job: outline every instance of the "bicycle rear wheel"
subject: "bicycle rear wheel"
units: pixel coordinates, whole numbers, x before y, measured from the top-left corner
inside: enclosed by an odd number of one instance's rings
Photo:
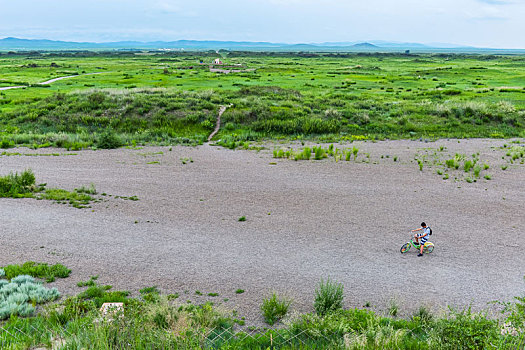
[[[434,246],[435,245],[431,244],[424,247],[424,252],[427,253],[432,253],[433,249],[434,251]]]
[[[401,247],[400,251],[402,254],[408,252],[410,250],[411,246],[411,244],[410,243],[406,243]]]

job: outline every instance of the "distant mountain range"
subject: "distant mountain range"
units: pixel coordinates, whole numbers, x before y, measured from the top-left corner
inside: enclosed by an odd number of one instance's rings
[[[296,52],[300,51],[321,52],[396,52],[409,50],[416,52],[484,52],[488,51],[499,52],[518,52],[525,53],[525,50],[484,49],[450,44],[427,44],[383,41],[353,42],[336,42],[293,44],[261,42],[213,41],[182,40],[166,42],[162,41],[147,42],[127,41],[96,43],[92,42],[74,42],[47,40],[22,39],[10,37],[0,40],[0,51],[34,51],[95,50],[180,50],[196,51],[209,50],[266,51],[287,51]]]

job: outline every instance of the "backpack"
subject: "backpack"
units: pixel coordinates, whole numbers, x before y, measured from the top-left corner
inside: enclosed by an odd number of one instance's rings
[[[432,229],[429,227],[428,226],[429,230],[429,235],[432,235]]]

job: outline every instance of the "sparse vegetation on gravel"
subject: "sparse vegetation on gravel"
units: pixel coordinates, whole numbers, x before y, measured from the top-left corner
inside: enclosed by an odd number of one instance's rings
[[[28,261],[21,265],[14,264],[1,267],[3,269],[4,275],[7,279],[11,279],[17,276],[22,275],[28,275],[33,277],[45,279],[48,282],[53,282],[57,276],[57,278],[67,278],[71,272],[71,270],[61,264],[49,265],[46,263],[37,263],[32,261]]]
[[[342,283],[337,283],[329,278],[325,280],[321,280],[318,286],[315,291],[314,309],[318,315],[323,316],[341,309],[343,308],[343,300],[344,296],[343,291],[344,288]]]
[[[14,278],[10,282],[0,279],[0,319],[10,318],[1,324],[0,347],[8,349],[41,346],[57,346],[57,338],[64,349],[75,348],[106,349],[111,347],[136,349],[161,348],[265,349],[273,347],[291,349],[368,349],[372,348],[391,349],[518,349],[525,339],[525,298],[517,297],[514,302],[504,303],[503,318],[499,320],[490,318],[484,313],[473,313],[470,308],[459,310],[450,309],[446,315],[435,315],[423,305],[408,318],[397,318],[391,311],[389,316],[384,316],[365,309],[322,308],[331,312],[320,313],[297,314],[285,320],[283,326],[276,329],[261,329],[245,326],[244,318],[208,303],[198,305],[178,303],[168,296],[161,295],[156,287],[149,287],[141,290],[142,299],[131,298],[128,292],[116,291],[110,293],[111,286],[90,285],[84,292],[47,307],[35,316],[34,304],[40,304],[60,297],[57,290],[44,288],[29,276],[22,275]],[[287,314],[291,302],[281,300],[274,292],[270,299],[265,299],[261,308],[268,323],[272,324]],[[98,308],[105,302],[122,302],[125,307],[102,314]],[[340,285],[328,279],[319,286],[334,293],[344,288]]]
[[[275,292],[268,298],[264,298],[261,306],[261,310],[266,323],[272,325],[276,322],[281,319],[286,315],[291,304],[291,300],[284,298],[279,297]]]

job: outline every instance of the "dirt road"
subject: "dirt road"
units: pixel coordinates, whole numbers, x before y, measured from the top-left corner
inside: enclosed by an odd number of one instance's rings
[[[61,262],[74,270],[68,279],[54,283],[60,290],[70,294],[80,292],[75,283],[98,274],[100,282],[133,291],[156,284],[165,293],[180,293],[182,302],[212,300],[237,311],[251,322],[261,322],[259,306],[263,297],[274,290],[289,296],[294,300],[292,308],[300,312],[311,311],[314,289],[321,278],[330,277],[345,284],[345,307],[362,307],[367,301],[377,310],[385,310],[394,297],[400,305],[400,315],[408,314],[422,303],[438,311],[447,305],[464,306],[470,304],[476,309],[484,308],[492,300],[509,300],[525,291],[525,234],[524,195],[525,165],[512,164],[503,172],[504,140],[451,140],[432,143],[412,141],[395,141],[346,145],[360,147],[357,161],[310,161],[274,160],[271,155],[274,146],[263,152],[227,150],[214,146],[158,148],[81,151],[76,155],[49,157],[19,156],[0,156],[1,174],[32,168],[39,182],[48,183],[48,187],[73,188],[94,183],[98,190],[113,196],[89,209],[81,210],[47,201],[28,199],[0,199],[0,265],[28,261]],[[458,152],[469,155],[480,151],[480,162],[488,163],[492,180],[480,179],[476,182],[454,181],[454,175],[446,181],[429,166],[420,171],[414,158],[436,153],[446,159]],[[425,220],[435,231],[431,239],[437,246],[433,254],[418,258],[414,251],[402,256],[398,249],[409,237],[408,231],[416,227]],[[57,152],[50,149],[35,150],[21,149],[20,153]],[[140,197],[139,201],[115,199],[115,195]],[[208,297],[207,293],[219,293],[220,297]],[[236,289],[245,289],[245,294],[235,294]],[[237,220],[242,216],[248,218],[244,223]]]
[[[107,72],[97,72],[95,73],[79,74],[77,75],[65,76],[52,79],[39,83],[37,84],[40,85],[46,85],[60,80],[73,78],[81,76],[92,75],[105,73]],[[0,91],[3,90],[17,89],[21,88],[30,87],[25,85],[23,86],[14,86],[4,87],[0,87]]]

